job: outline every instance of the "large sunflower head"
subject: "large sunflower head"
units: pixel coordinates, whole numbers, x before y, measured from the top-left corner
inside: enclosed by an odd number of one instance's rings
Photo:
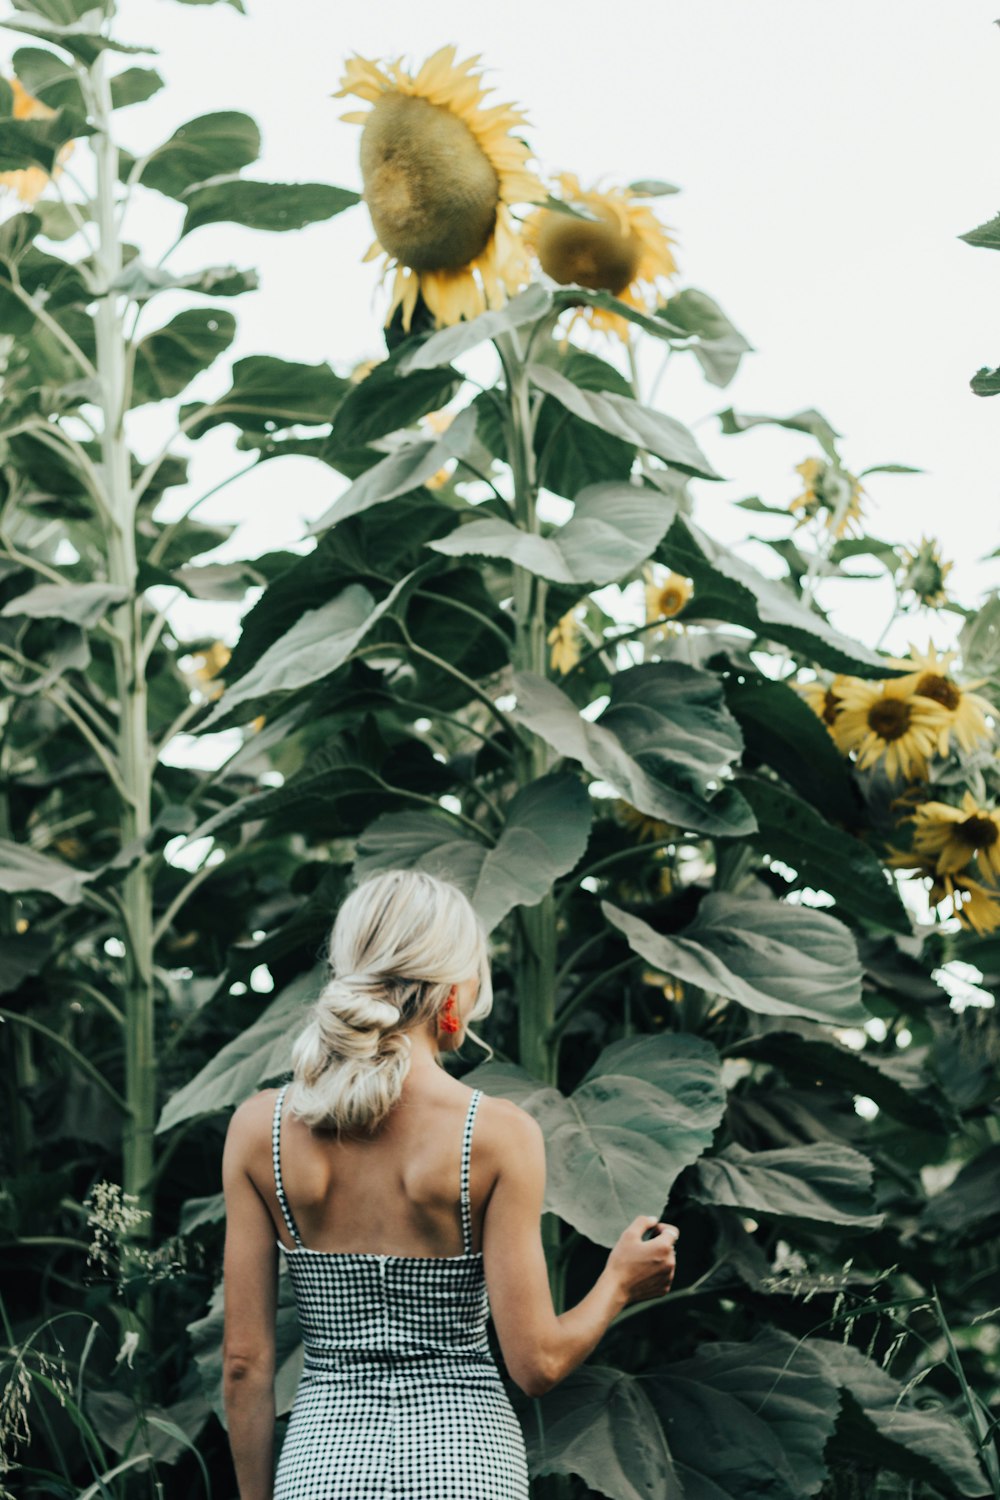
[[[386,269],[396,269],[387,323],[398,306],[407,331],[420,296],[438,325],[453,323],[498,305],[528,279],[528,261],[510,213],[512,203],[538,201],[546,195],[539,179],[528,167],[529,148],[516,132],[526,117],[509,104],[482,107],[485,94],[477,56],[456,63],[454,47],[444,47],[412,74],[399,61],[380,63],[356,57],[349,60],[336,97],[355,95],[373,106],[369,111],[350,112],[342,118],[363,125],[360,152],[365,199],[378,237],[367,258],[384,253]]]
[[[977,860],[980,871],[993,882],[1000,881],[1000,809],[981,807],[972,792],[966,790],[960,806],[936,801],[928,801],[918,804],[910,817],[914,824],[912,849],[934,863],[934,875],[955,875]]]
[[[0,173],[0,185],[14,192],[22,202],[31,207],[43,193],[50,180],[50,174],[38,165]],[[13,93],[13,119],[18,120],[29,120],[49,118],[55,111],[29,93],[16,77],[11,76],[7,81]],[[58,154],[58,162],[64,162],[74,150],[74,142],[65,142]],[[59,175],[62,166],[56,164],[52,177]]]
[[[945,711],[937,749],[942,756],[948,754],[951,732],[963,751],[970,752],[977,743],[989,738],[1000,716],[996,707],[973,690],[988,680],[984,677],[970,682],[959,683],[949,670],[957,655],[955,651],[939,652],[929,641],[926,650],[921,652],[911,642],[909,658],[887,658],[890,665],[909,671],[909,675],[895,679],[905,690],[936,702]]]
[[[663,300],[662,280],[678,274],[670,236],[641,194],[627,187],[584,190],[575,174],[566,173],[556,176],[554,197],[573,212],[552,208],[536,209],[525,222],[525,237],[546,274],[561,285],[575,285],[608,292],[641,311],[647,311]],[[596,328],[628,338],[628,321],[604,309],[587,308],[582,313]]]
[[[802,478],[806,488],[788,504],[791,512],[800,512],[795,526],[823,517],[823,524],[839,538],[851,530],[862,532],[862,503],[865,493],[857,477],[834,463],[811,456],[794,468]]]
[[[938,747],[941,733],[947,722],[945,711],[938,702],[915,693],[902,679],[874,682],[862,679],[849,679],[838,687],[839,706],[831,731],[843,754],[855,753],[859,770],[865,770],[882,761],[889,779],[922,779],[926,776],[928,761]]]

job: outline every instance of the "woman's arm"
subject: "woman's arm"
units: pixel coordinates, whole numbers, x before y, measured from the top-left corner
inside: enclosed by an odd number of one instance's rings
[[[223,1155],[223,1182],[226,1210],[224,1274],[223,1397],[240,1500],[273,1500],[275,1405],[274,1390],[277,1281],[277,1243],[272,1218],[247,1170],[255,1140],[259,1140],[261,1110],[255,1097],[239,1107],[231,1118]]]
[[[628,1303],[662,1295],[670,1289],[674,1273],[676,1229],[649,1216],[640,1216],[624,1231],[591,1291],[574,1307],[557,1316],[553,1305],[540,1229],[545,1183],[545,1152],[543,1130],[531,1116],[509,1101],[496,1101],[509,1115],[503,1126],[501,1164],[484,1219],[483,1254],[491,1312],[507,1369],[518,1386],[529,1396],[540,1396],[560,1382],[592,1352],[614,1318]],[[647,1242],[641,1235],[655,1226],[659,1233]]]

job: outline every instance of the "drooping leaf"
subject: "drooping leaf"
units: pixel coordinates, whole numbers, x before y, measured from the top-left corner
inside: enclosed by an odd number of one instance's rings
[[[814,437],[830,458],[837,459],[835,441],[842,436],[817,410],[809,409],[784,417],[742,414],[730,408],[718,413],[723,434],[731,435],[743,432],[757,425],[775,425],[795,431],[806,433]]]
[[[181,393],[195,376],[208,368],[231,344],[236,334],[236,318],[225,310],[197,308],[181,311],[165,326],[152,332],[140,341],[136,349],[131,403],[133,407],[175,396]]]
[[[534,441],[538,482],[543,488],[573,500],[587,487],[601,482],[627,484],[636,458],[636,446],[575,415],[552,396],[545,397],[536,418]],[[608,362],[572,345],[565,349],[553,340],[537,351],[537,358],[584,391],[607,392],[631,399],[631,387],[619,371]],[[497,456],[507,459],[505,429],[496,423],[496,406],[486,406],[487,393],[476,400],[486,443]],[[485,435],[492,416],[494,430],[490,438]]]
[[[949,1186],[931,1197],[921,1218],[921,1228],[930,1233],[944,1237],[948,1244],[969,1237],[976,1239],[993,1238],[1000,1216],[1000,1144],[993,1144],[965,1163]]]
[[[82,117],[86,116],[87,110],[77,75],[72,65],[46,48],[22,47],[15,50],[11,63],[13,74],[29,94],[52,109],[64,108]]]
[[[121,291],[137,302],[144,302],[160,291],[179,289],[189,290],[212,296],[234,296],[258,288],[257,272],[250,270],[242,271],[234,266],[213,266],[197,272],[178,273],[147,264],[136,255],[123,269],[111,284],[113,290]]]
[[[574,415],[622,440],[645,449],[682,471],[708,479],[722,479],[698,447],[689,431],[674,419],[623,396],[582,390],[558,371],[537,362],[529,367],[529,378],[536,387],[555,399]]]
[[[909,936],[913,924],[890,875],[873,851],[857,837],[832,825],[820,813],[778,781],[754,777],[740,777],[737,785],[752,809],[758,825],[750,840],[760,852],[778,859],[795,869],[801,883],[830,894],[847,913]]]
[[[590,1363],[579,1367],[537,1402],[533,1420],[525,1424],[529,1474],[578,1474],[591,1491],[620,1500],[685,1500],[657,1414],[638,1379],[625,1371]]]
[[[718,679],[680,662],[652,663],[617,673],[613,680],[610,702],[596,723],[588,721],[556,685],[530,672],[515,673],[513,685],[518,701],[513,716],[565,756],[577,761],[647,815],[700,831],[733,836],[750,831],[754,825],[746,804],[731,785],[709,787],[742,747],[737,727],[724,709]]]
[[[52,896],[64,905],[76,905],[83,899],[86,885],[94,878],[94,873],[77,869],[61,861],[39,853],[26,844],[0,839],[0,892],[15,894],[30,892],[42,892]]]
[[[510,803],[502,833],[492,847],[480,842],[452,818],[432,812],[389,813],[380,817],[361,834],[355,868],[359,879],[386,868],[418,868],[450,880],[465,891],[489,932],[516,906],[537,904],[550,890],[555,880],[577,864],[587,847],[592,811],[587,789],[577,777],[559,772],[542,777],[519,790]]]
[[[51,116],[40,119],[0,119],[0,171],[4,172],[36,166],[51,174],[56,164],[60,148],[69,141],[83,138],[95,133],[95,128],[88,124],[84,117],[66,109],[59,109]]]
[[[470,320],[460,322],[436,332],[417,347],[402,351],[399,360],[399,372],[405,374],[450,364],[453,360],[485,341],[540,319],[552,306],[552,294],[536,282],[511,300],[501,309],[485,312]]]
[[[167,196],[184,201],[191,186],[216,176],[237,172],[257,159],[261,145],[260,132],[255,122],[249,115],[236,111],[219,111],[194,118],[179,127],[170,138],[147,154],[140,169],[138,179],[144,186],[155,189]],[[123,179],[128,179],[136,160],[123,153],[120,171]]]
[[[869,1016],[861,1002],[861,966],[850,930],[823,910],[713,891],[703,898],[694,921],[677,934],[660,934],[642,920],[604,901],[601,906],[610,922],[622,932],[631,947],[659,971],[765,1014],[797,1015],[842,1026],[861,1025]]]
[[[626,484],[603,484],[589,487],[578,494],[571,519],[545,536],[528,532],[501,518],[474,519],[429,545],[447,555],[481,555],[505,558],[531,572],[555,582],[566,584],[589,582],[604,585],[632,571],[648,558],[671,524],[677,504],[659,491]]]
[[[716,1156],[704,1157],[695,1166],[690,1192],[695,1201],[791,1218],[872,1229],[880,1227],[885,1215],[872,1213],[871,1183],[874,1166],[867,1156],[833,1141],[793,1147],[749,1152],[735,1142]]]
[[[690,346],[710,383],[723,388],[732,382],[744,353],[752,352],[753,347],[731,322],[716,302],[706,293],[693,288],[686,288],[669,297],[663,312],[664,317],[683,331],[695,336],[695,342]]]
[[[400,360],[398,351],[379,364],[360,382],[349,389],[338,411],[334,436],[343,433],[355,447],[409,426],[423,416],[444,406],[457,392],[462,377],[447,364],[405,375],[400,373]]]
[[[817,1494],[828,1474],[823,1450],[834,1429],[837,1410],[837,1389],[822,1360],[810,1348],[778,1329],[767,1328],[747,1343],[723,1341],[702,1345],[691,1358],[670,1363],[650,1373],[645,1384],[662,1423],[686,1500],[797,1500]]]
[[[83,0],[34,0],[29,4],[22,0],[14,0],[15,9],[23,14],[20,20],[4,19],[4,28],[44,41],[76,58],[87,67],[91,66],[102,53],[138,54],[155,52],[155,48],[124,43],[93,29],[88,13],[94,11],[94,5]],[[30,20],[23,12],[33,12]]]
[[[286,361],[273,356],[257,355],[234,361],[232,387],[224,395],[202,407],[203,415],[186,429],[190,438],[196,438],[212,427],[224,423],[232,423],[240,428],[259,431],[268,424],[275,429],[297,424],[325,424],[331,422],[349,382],[336,374],[326,362],[312,365]],[[186,422],[198,409],[198,403],[181,407],[180,416]]]
[[[96,582],[75,583],[62,585],[49,583],[36,586],[8,601],[0,612],[5,617],[26,616],[36,618],[57,618],[67,620],[86,629],[93,628],[108,610],[128,597],[128,591],[120,585]]]
[[[406,443],[361,475],[316,522],[308,528],[308,534],[314,535],[350,517],[416,489],[432,476],[452,457],[463,452],[465,443],[473,437],[476,420],[476,410],[470,406],[458,414],[447,429],[439,437]]]
[[[181,233],[183,237],[202,225],[217,223],[236,223],[264,231],[279,232],[298,230],[310,224],[327,221],[360,201],[356,192],[325,183],[272,183],[232,176],[207,183],[184,195],[186,214]]]
[[[1000,214],[992,219],[963,234],[957,237],[973,246],[1000,250]]]
[[[707,1149],[726,1107],[718,1054],[709,1043],[688,1033],[662,1033],[621,1039],[605,1048],[569,1099],[513,1064],[485,1063],[463,1076],[470,1085],[515,1101],[537,1119],[545,1134],[547,1163],[545,1209],[558,1214],[596,1244],[611,1246],[636,1215],[661,1213],[677,1176]]]

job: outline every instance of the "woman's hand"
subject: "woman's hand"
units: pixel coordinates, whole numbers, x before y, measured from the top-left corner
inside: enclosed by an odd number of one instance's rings
[[[625,1229],[609,1255],[606,1269],[616,1280],[627,1303],[643,1301],[665,1295],[671,1288],[676,1266],[675,1245],[680,1233],[676,1226],[659,1221],[653,1216],[640,1215]],[[656,1232],[648,1239],[642,1237],[651,1229]]]

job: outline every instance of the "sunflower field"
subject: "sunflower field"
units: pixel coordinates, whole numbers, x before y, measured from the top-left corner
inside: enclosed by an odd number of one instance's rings
[[[489,102],[479,63],[446,46],[418,62],[346,59],[338,92],[360,144],[358,186],[257,180],[258,124],[234,110],[196,115],[149,153],[129,152],[129,113],[165,86],[143,48],[119,41],[112,2],[13,0],[13,73],[0,82],[0,818],[0,1044],[3,1054],[0,1496],[234,1496],[221,1387],[222,1143],[233,1106],[289,1074],[291,1042],[323,976],[317,959],[337,905],[359,876],[405,864],[448,877],[467,891],[492,935],[496,1004],[482,1031],[494,1058],[448,1057],[466,1082],[519,1103],[544,1127],[549,1161],[543,1235],[557,1311],[581,1299],[634,1216],[659,1212],[682,1230],[671,1295],[625,1309],[588,1361],[541,1399],[512,1388],[538,1497],[679,1500],[1000,1499],[1000,1034],[991,994],[1000,972],[1000,595],[972,605],[952,599],[942,546],[873,537],[866,477],[899,462],[848,471],[832,423],[812,408],[777,416],[716,411],[717,448],[769,423],[802,440],[796,480],[741,505],[779,520],[769,577],[702,528],[702,500],[722,477],[696,439],[657,399],[666,362],[695,359],[714,401],[752,346],[709,293],[687,283],[676,253],[677,188],[652,179],[601,187],[539,167],[520,108]],[[237,333],[233,302],[258,279],[232,264],[172,272],[175,246],[210,223],[285,233],[344,214],[369,215],[384,278],[384,358],[356,370],[258,352],[213,375]],[[296,549],[213,562],[229,530],[197,519],[189,457],[225,428],[234,475],[295,455],[339,476],[338,497]],[[823,586],[855,558],[889,578],[918,638],[904,657],[841,634],[823,611]],[[285,1266],[278,1292],[278,1443],[302,1364]],[[177,600],[240,603],[238,640],[184,636]],[[127,211],[142,194],[156,194],[177,217],[172,245],[132,244]],[[156,411],[163,445],[138,443],[134,414]],[[964,237],[1000,249],[998,219]],[[164,321],[157,300],[173,291],[188,302]],[[997,371],[981,370],[972,392],[995,395]]]

